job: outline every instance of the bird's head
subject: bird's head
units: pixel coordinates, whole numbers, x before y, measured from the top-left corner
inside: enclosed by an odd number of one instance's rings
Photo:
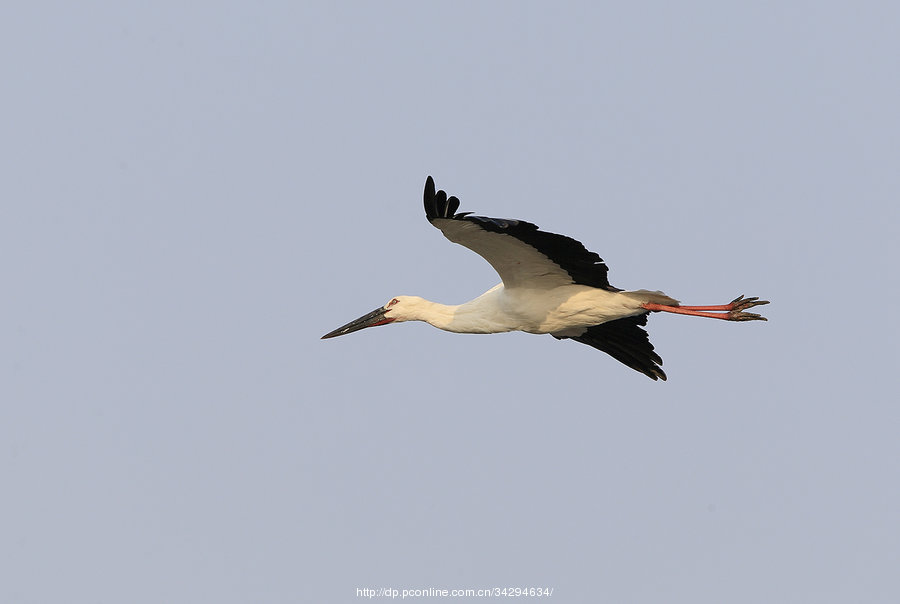
[[[383,325],[394,322],[400,322],[419,319],[417,311],[425,301],[421,298],[414,296],[396,296],[383,306],[325,335],[320,339],[327,339],[343,335],[369,327]]]

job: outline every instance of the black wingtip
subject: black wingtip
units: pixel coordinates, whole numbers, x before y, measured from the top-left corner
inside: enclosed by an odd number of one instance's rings
[[[450,196],[447,201],[448,202],[447,215],[449,217],[454,217],[459,207],[460,202],[458,198],[454,196]]]
[[[459,206],[459,200],[454,196],[448,197],[445,191],[436,189],[433,178],[429,175],[426,180],[424,194],[424,206],[427,218],[430,220],[437,218],[453,218]]]
[[[424,206],[426,217],[430,220],[436,216],[436,210],[434,201],[435,195],[435,186],[433,178],[429,175],[426,180],[424,192]]]

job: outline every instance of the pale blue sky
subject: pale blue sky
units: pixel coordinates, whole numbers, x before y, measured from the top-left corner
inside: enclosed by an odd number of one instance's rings
[[[553,602],[896,602],[900,597],[900,412],[896,396],[900,129],[900,11],[894,3],[412,3],[272,3],[20,2],[0,14],[3,119],[0,123],[0,272],[4,281],[0,315],[0,601],[14,603],[351,602],[360,587],[554,587]],[[533,335],[460,336],[415,323],[382,327],[323,342],[319,336],[402,293],[458,304],[496,284],[496,275],[478,256],[445,240],[424,218],[420,194],[427,174],[461,201],[461,211],[527,220],[579,239],[605,259],[616,287],[660,289],[688,304],[721,304],[742,293],[769,298],[768,323],[739,324],[655,314],[648,327],[670,381],[656,383],[586,346]]]

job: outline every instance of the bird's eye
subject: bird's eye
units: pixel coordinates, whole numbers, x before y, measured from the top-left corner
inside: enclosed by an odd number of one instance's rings
[[[392,306],[399,302],[398,301],[396,298],[393,298],[388,304],[388,306]]]

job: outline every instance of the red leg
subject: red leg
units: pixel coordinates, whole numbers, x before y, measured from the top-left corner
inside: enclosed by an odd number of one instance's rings
[[[725,305],[705,306],[688,306],[680,305],[676,308],[679,308],[688,310],[707,311],[729,311],[733,310],[733,306],[729,304]]]
[[[711,306],[670,306],[653,303],[646,303],[641,306],[650,311],[657,311],[735,321],[758,320],[767,320],[763,317],[754,313],[743,312],[748,308],[769,303],[768,301],[760,300],[756,297],[744,299],[742,295],[728,304]],[[708,311],[726,311],[724,312],[706,312]]]

